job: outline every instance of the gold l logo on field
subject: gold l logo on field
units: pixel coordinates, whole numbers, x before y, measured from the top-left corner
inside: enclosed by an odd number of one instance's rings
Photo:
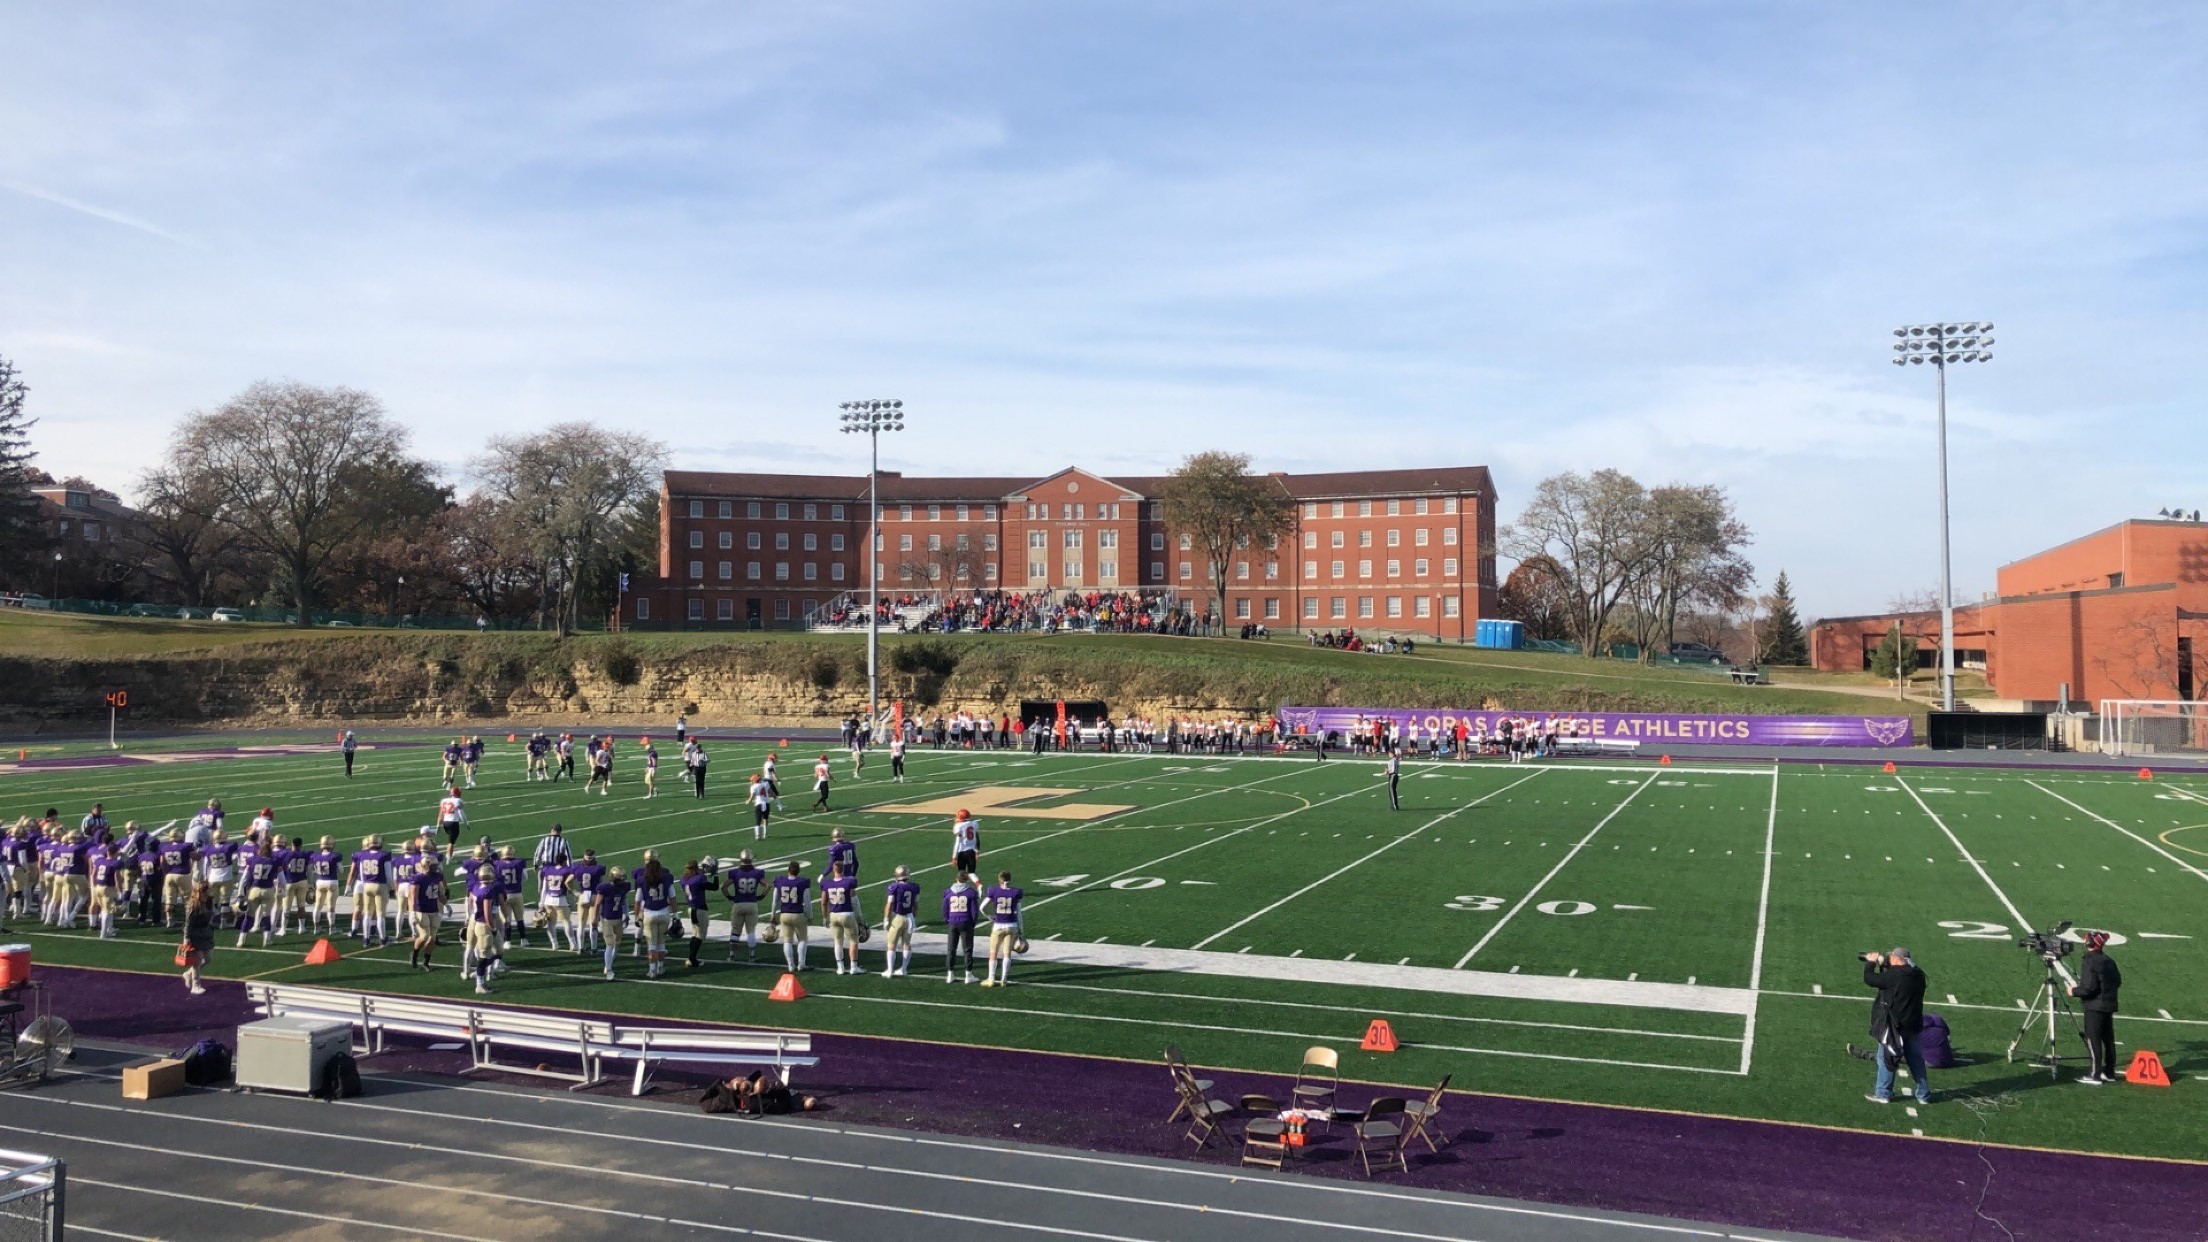
[[[987,786],[932,800],[904,804],[871,806],[856,809],[880,813],[954,815],[961,807],[971,811],[978,820],[992,816],[1074,820],[1086,820],[1135,809],[1128,805],[1087,804],[1071,803],[1049,806],[1023,806],[1018,804],[1080,793],[1080,789],[1060,789],[1029,787]]]

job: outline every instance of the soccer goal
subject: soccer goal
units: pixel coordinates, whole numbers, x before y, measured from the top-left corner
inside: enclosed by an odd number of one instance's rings
[[[2104,753],[2134,756],[2161,754],[2208,754],[2208,704],[2190,701],[2105,699],[2100,704],[2100,746]]]

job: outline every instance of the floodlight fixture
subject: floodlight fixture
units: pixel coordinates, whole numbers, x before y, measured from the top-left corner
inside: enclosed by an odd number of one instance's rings
[[[1954,711],[1954,647],[1945,396],[1947,366],[1990,361],[1993,355],[1992,321],[1962,321],[1906,325],[1895,329],[1892,363],[1898,367],[1931,363],[1938,372],[1938,452],[1941,578],[1941,692],[1943,711]]]

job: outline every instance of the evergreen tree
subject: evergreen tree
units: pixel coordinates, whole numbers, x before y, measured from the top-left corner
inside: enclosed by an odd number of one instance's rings
[[[1918,666],[1918,642],[1914,637],[1903,633],[1898,623],[1886,633],[1871,654],[1870,672],[1881,679],[1906,681]]]
[[[1786,572],[1782,571],[1777,578],[1770,601],[1770,614],[1765,624],[1759,662],[1774,665],[1801,665],[1809,662],[1805,632],[1799,618]]]
[[[34,456],[27,433],[36,420],[25,416],[27,390],[11,361],[0,356],[0,581],[21,589],[30,588],[50,543],[40,515],[39,499],[28,490],[40,476],[31,464]]]

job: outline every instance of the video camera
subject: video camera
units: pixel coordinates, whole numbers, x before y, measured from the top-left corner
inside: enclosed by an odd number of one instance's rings
[[[2019,947],[2031,952],[2050,965],[2073,952],[2077,946],[2074,942],[2063,937],[2074,925],[2072,921],[2065,920],[2050,930],[2042,932],[2029,932],[2025,938],[2016,942]]]

